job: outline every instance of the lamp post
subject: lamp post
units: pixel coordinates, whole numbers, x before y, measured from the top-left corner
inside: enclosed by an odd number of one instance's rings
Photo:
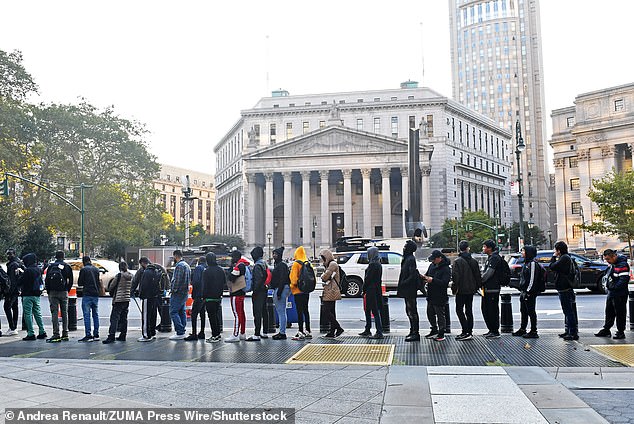
[[[316,257],[316,226],[317,228],[316,216],[313,216],[312,228],[312,232],[313,252],[313,261]]]
[[[531,245],[534,246],[533,232],[532,229],[534,228],[534,224],[532,220],[529,220],[528,225],[529,232],[530,233]]]
[[[552,241],[552,231],[550,229],[547,231],[549,242],[549,249],[551,249],[553,248]]]
[[[583,239],[584,253],[584,255],[587,249],[586,242],[586,240],[585,229],[582,228]],[[582,225],[585,225],[585,218],[584,213],[583,206],[580,205],[580,213],[582,220]]]
[[[268,239],[268,244],[269,258],[269,262],[270,264],[272,259],[271,242],[272,235],[269,231],[266,235]]]
[[[517,164],[517,168],[518,196],[519,222],[519,230],[518,251],[520,250],[524,242],[523,207],[522,178],[520,158],[521,154],[524,150],[526,146],[522,137],[521,130],[521,125],[518,118],[516,125],[516,149],[515,151]]]

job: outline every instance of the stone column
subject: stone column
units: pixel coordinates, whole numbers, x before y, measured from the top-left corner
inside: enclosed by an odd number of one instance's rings
[[[245,232],[247,236],[246,245],[249,246],[255,245],[256,241],[256,232],[255,216],[256,190],[257,192],[256,183],[256,174],[252,173],[248,173],[246,174],[248,185],[246,216],[245,222],[247,227]]]
[[[407,237],[406,226],[406,221],[405,210],[409,209],[408,200],[409,200],[408,193],[409,189],[408,168],[406,167],[399,168],[401,174],[402,184],[401,196],[402,210],[402,217],[403,237]]]
[[[382,210],[383,232],[383,238],[392,238],[391,229],[391,197],[390,180],[391,168],[381,168],[382,184]]]
[[[371,169],[361,169],[362,178],[363,182],[363,237],[368,238],[372,238],[371,215],[371,191],[370,181]]]
[[[292,205],[292,172],[282,172],[284,183],[284,245],[285,249],[290,249],[293,244]]]
[[[329,170],[320,170],[321,187],[321,247],[328,247],[330,244],[330,239],[329,230],[330,226],[329,217],[329,187],[328,182]]]
[[[431,209],[434,201],[431,196],[430,178],[431,170],[431,166],[426,166],[422,168],[422,182],[421,186],[422,190],[422,199],[421,203],[422,211],[422,217],[423,223],[427,226],[431,226]],[[441,199],[436,199],[437,202]]]
[[[266,234],[272,234],[274,237],[274,228],[273,205],[273,173],[269,172],[264,174],[265,178],[265,237],[267,237]],[[275,242],[276,242],[272,236],[271,242],[274,246]]]
[[[556,190],[557,228],[554,241],[561,240],[567,242],[567,229],[568,223],[566,209],[566,187],[569,187],[569,182],[566,183],[564,170],[565,168],[565,158],[559,158],[554,160],[555,172],[555,182],[556,180],[555,188]]]
[[[312,233],[310,210],[310,179],[311,171],[301,171],[302,183],[302,216],[303,238],[302,243],[305,248],[310,247],[311,241],[311,231]]]
[[[344,203],[344,234],[347,236],[353,235],[353,216],[352,199],[351,178],[352,170],[348,169],[345,169],[341,171],[343,175]]]

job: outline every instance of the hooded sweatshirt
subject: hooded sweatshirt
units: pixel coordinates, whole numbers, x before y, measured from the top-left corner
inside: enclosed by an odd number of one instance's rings
[[[297,294],[301,293],[298,287],[298,283],[301,269],[303,265],[302,264],[307,261],[307,257],[303,246],[299,246],[296,250],[293,256],[294,261],[291,267],[290,274],[290,286],[292,294]],[[296,262],[300,261],[301,263]]]
[[[207,300],[221,300],[226,280],[226,275],[223,269],[218,265],[215,253],[211,252],[206,254],[207,267],[204,271],[202,277],[202,297]]]
[[[245,277],[246,271],[246,266],[249,266],[249,262],[242,257],[242,253],[236,250],[231,253],[233,267],[229,275],[228,287],[231,296],[245,296],[246,281]]]
[[[405,245],[403,251],[403,259],[402,259],[397,290],[397,296],[407,298],[416,297],[420,280],[420,275],[417,269],[414,254],[417,248],[416,244],[412,240],[408,240]]]
[[[250,253],[254,262],[254,265],[252,273],[252,289],[253,293],[259,293],[268,291],[266,285],[265,287],[265,282],[267,278],[267,265],[262,258],[263,256],[263,250],[261,246],[256,246]]]
[[[537,249],[533,246],[526,245],[528,246],[524,246],[525,255],[524,262],[520,276],[520,280],[519,287],[520,291],[532,294],[538,291],[535,283],[539,277],[537,273],[541,271],[538,265],[534,260],[537,254]]]
[[[432,281],[427,284],[427,301],[434,305],[446,305],[448,298],[447,291],[449,282],[451,277],[450,261],[446,256],[442,255],[441,260],[438,264],[432,263],[429,267],[425,275],[432,277]]]
[[[35,296],[39,297],[41,294],[39,287],[43,283],[41,277],[41,272],[37,265],[37,259],[35,253],[30,253],[24,256],[23,261],[26,268],[19,278],[19,283],[21,290],[21,296]],[[36,284],[39,278],[40,283]]]
[[[363,287],[363,293],[370,295],[381,293],[382,273],[381,257],[380,257],[378,248],[373,246],[368,249],[367,253],[369,264],[365,271]]]
[[[618,254],[616,262],[605,271],[608,276],[607,286],[608,292],[608,298],[623,296],[627,296],[628,292],[629,276],[630,268],[626,257]]]
[[[322,281],[324,285],[331,284],[337,284],[340,290],[340,278],[339,267],[336,261],[332,252],[328,249],[325,249],[320,252],[320,256],[324,256],[324,264],[326,268],[324,272],[321,277]],[[328,301],[338,300],[342,297],[337,293],[336,298],[332,299],[326,299],[326,295],[324,295],[323,300]]]
[[[287,285],[291,285],[288,266],[282,259],[283,252],[284,248],[280,247],[273,251],[275,254],[275,261],[274,268],[272,272],[271,289],[283,289]],[[293,292],[293,294],[298,294],[299,290],[297,288],[297,293]]]

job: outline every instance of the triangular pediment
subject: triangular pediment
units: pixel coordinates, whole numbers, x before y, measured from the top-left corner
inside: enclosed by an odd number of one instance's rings
[[[364,154],[407,153],[407,143],[401,140],[340,126],[329,126],[302,135],[278,144],[260,148],[246,155],[245,158],[255,159],[283,157],[311,156],[316,155],[360,153]]]

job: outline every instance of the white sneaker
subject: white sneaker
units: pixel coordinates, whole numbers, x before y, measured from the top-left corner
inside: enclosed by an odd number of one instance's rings
[[[14,336],[19,335],[18,331],[14,330],[10,330],[4,335],[9,336]]]
[[[148,338],[142,337],[141,337],[136,340],[139,342],[149,342],[155,339],[155,337]]]
[[[180,335],[176,334],[173,335],[168,338],[171,340],[182,340],[186,338],[185,334]]]
[[[236,336],[232,335],[228,337],[224,340],[224,341],[228,343],[232,343],[239,342],[240,340],[240,338]]]
[[[305,337],[304,333],[298,331],[296,335],[292,337],[292,340],[304,340],[305,338]]]
[[[239,340],[244,341],[247,339],[246,334],[240,334],[239,336]]]
[[[245,340],[248,341],[261,341],[260,336],[257,335],[253,335],[249,337]]]
[[[306,339],[312,339],[313,337],[311,333],[309,332],[304,332],[304,335]]]

